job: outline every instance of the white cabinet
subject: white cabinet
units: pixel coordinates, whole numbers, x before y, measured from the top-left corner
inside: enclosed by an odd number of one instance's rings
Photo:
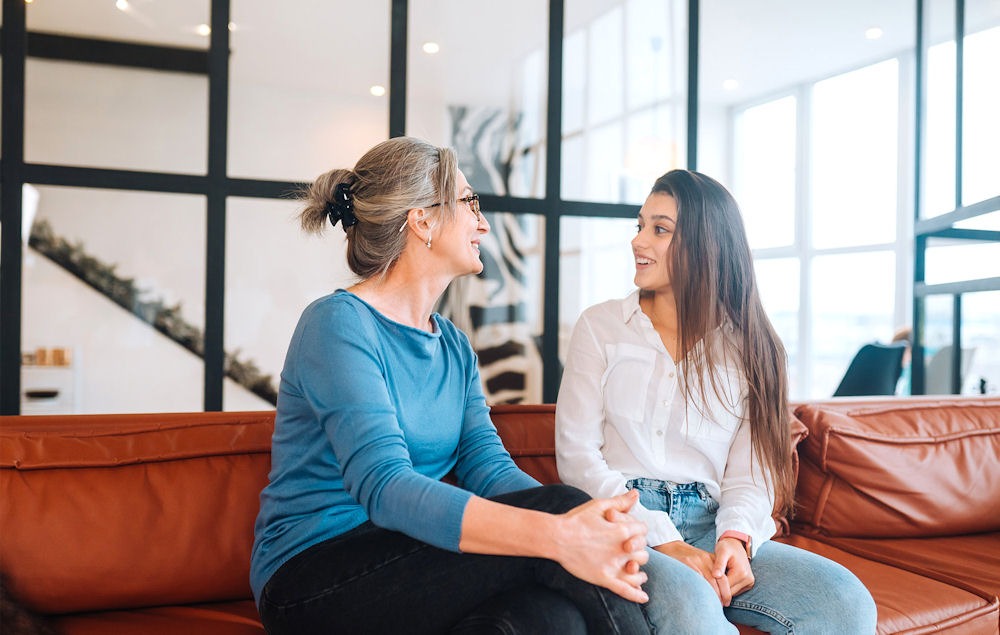
[[[21,369],[21,414],[29,415],[54,414],[71,414],[78,411],[77,401],[76,370],[75,366],[57,366],[23,365]]]

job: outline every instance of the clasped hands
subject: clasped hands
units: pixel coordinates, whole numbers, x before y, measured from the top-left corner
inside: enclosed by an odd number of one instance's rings
[[[674,541],[653,547],[657,550],[683,563],[701,575],[713,587],[724,607],[729,606],[733,597],[753,587],[755,580],[746,550],[742,542],[733,538],[723,538],[717,542],[714,554],[688,544],[681,540]]]
[[[649,560],[646,545],[647,525],[628,514],[638,499],[638,493],[634,490],[612,498],[590,500],[563,515],[565,531],[561,533],[559,563],[576,577],[606,588],[631,601],[645,603],[649,598],[641,587],[648,577],[639,568]]]

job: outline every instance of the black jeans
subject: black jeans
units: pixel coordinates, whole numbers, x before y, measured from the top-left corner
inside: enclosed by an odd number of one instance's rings
[[[342,535],[306,549],[286,562],[265,585],[258,607],[268,634],[351,633],[582,633],[603,634],[650,633],[650,628],[641,606],[573,576],[554,561],[535,558],[455,553],[430,546],[400,533],[385,530],[366,523]],[[589,499],[582,491],[563,485],[551,485],[502,495],[492,500],[515,506],[554,513],[564,513]]]

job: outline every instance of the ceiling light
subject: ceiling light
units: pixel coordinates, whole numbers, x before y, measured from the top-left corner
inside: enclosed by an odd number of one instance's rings
[[[386,90],[384,86],[378,85],[373,85],[370,89],[370,93],[374,96],[379,97],[386,95]]]
[[[30,4],[34,1],[32,0],[25,0],[25,1],[26,4]]]
[[[202,23],[195,27],[195,31],[198,35],[203,36],[209,36],[211,32],[210,25]]]
[[[739,82],[734,79],[727,79],[722,82],[723,89],[729,91],[733,91],[739,88]]]
[[[228,25],[228,30],[231,32],[235,32],[237,29],[237,25],[233,22],[229,22]]]
[[[129,4],[128,0],[116,0],[115,4],[116,8],[122,11],[127,11],[129,8]]]
[[[876,40],[882,37],[883,33],[882,29],[878,27],[871,27],[865,30],[865,35],[866,39],[871,40]]]
[[[427,54],[435,54],[440,51],[440,47],[437,42],[429,41],[422,44],[422,50]]]

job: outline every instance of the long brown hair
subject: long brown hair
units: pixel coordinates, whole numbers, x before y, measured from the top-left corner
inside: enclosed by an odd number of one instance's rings
[[[716,368],[733,354],[746,382],[744,418],[749,422],[754,456],[770,475],[779,511],[784,515],[792,513],[794,497],[794,475],[792,466],[786,352],[762,306],[757,289],[752,256],[738,205],[726,188],[712,178],[694,171],[673,170],[658,178],[650,193],[666,193],[676,200],[678,216],[670,252],[670,262],[680,337],[680,351],[691,352],[702,341],[702,355],[681,355],[681,385],[685,395],[697,389],[704,405],[708,385],[723,402]],[[732,325],[735,350],[708,345],[708,339],[717,328]]]

